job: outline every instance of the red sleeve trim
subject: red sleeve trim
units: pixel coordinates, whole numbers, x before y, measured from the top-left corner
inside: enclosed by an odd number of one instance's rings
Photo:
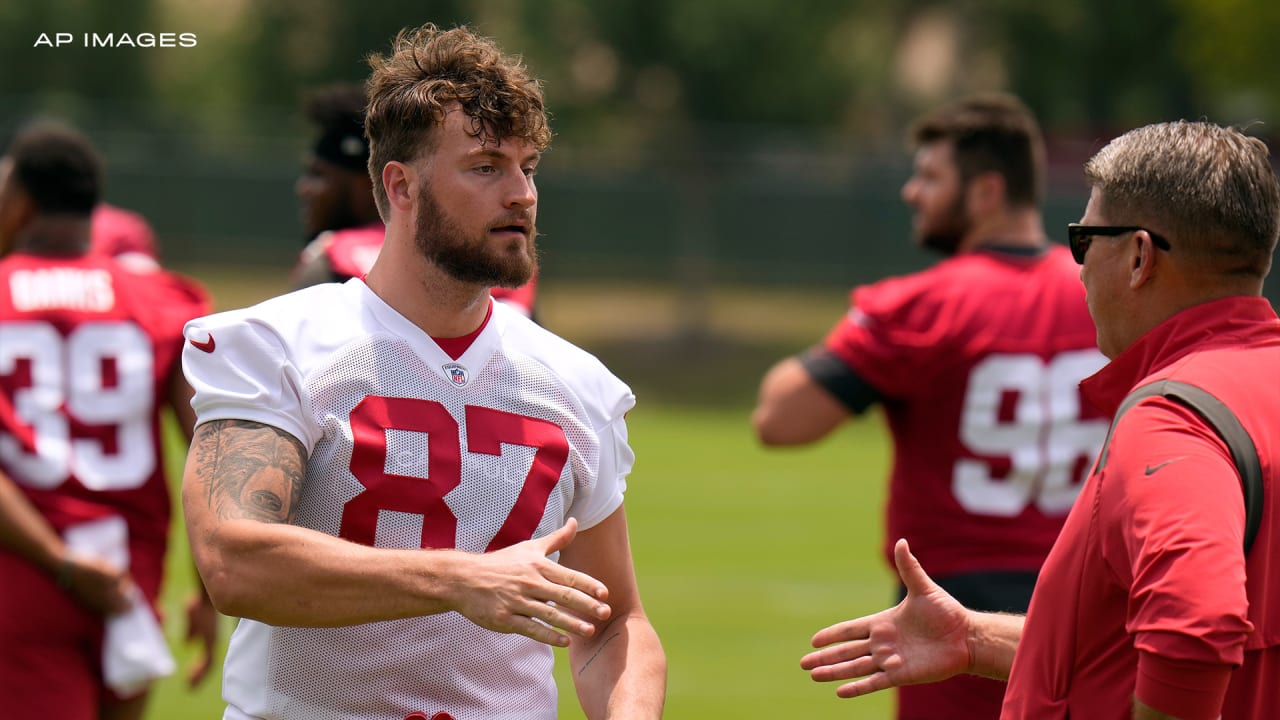
[[[1147,652],[1139,652],[1135,696],[1143,703],[1158,711],[1187,720],[1214,720],[1219,717],[1233,668],[1229,665],[1172,660]]]

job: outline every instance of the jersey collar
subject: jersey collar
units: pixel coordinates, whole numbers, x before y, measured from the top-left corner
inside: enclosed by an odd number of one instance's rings
[[[465,349],[455,358],[448,353],[433,339],[414,323],[387,304],[360,279],[351,279],[347,285],[354,284],[364,304],[377,322],[388,332],[401,338],[411,346],[429,368],[456,387],[466,387],[484,368],[490,358],[499,348],[508,318],[506,313],[513,312],[490,299],[490,307],[486,318]]]
[[[1105,413],[1113,415],[1126,394],[1143,381],[1193,352],[1251,343],[1266,337],[1274,337],[1280,327],[1280,321],[1267,299],[1261,297],[1244,296],[1219,299],[1188,308],[1167,319],[1150,330],[1095,374],[1081,382],[1081,391],[1086,400]]]

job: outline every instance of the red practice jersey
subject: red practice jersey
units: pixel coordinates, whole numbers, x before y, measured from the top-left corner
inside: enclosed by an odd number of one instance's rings
[[[135,212],[102,202],[94,210],[91,217],[91,254],[120,259],[131,266],[138,262],[140,268],[154,268],[158,260],[158,246],[153,229],[143,216]]]
[[[904,536],[929,573],[939,577],[978,571],[1036,571],[1049,551],[1107,432],[1108,420],[1082,402],[1077,383],[1104,365],[1075,265],[1066,249],[1055,244],[1046,252],[1031,256],[986,249],[950,258],[925,271],[855,289],[849,314],[828,336],[825,346],[879,393],[894,441],[885,551],[892,564],[892,544]]]
[[[186,278],[163,271],[134,272],[111,259],[91,255],[75,258],[40,256],[18,252],[0,261],[0,465],[58,531],[65,532],[77,525],[118,517],[125,521],[131,573],[145,594],[154,600],[159,587],[170,514],[170,497],[165,479],[159,412],[169,395],[169,383],[180,362],[183,323],[208,311],[209,301],[203,289]]]
[[[321,255],[333,274],[335,280],[340,282],[353,277],[363,278],[372,267],[379,253],[384,240],[385,227],[380,221],[358,227],[327,231],[319,234],[303,251],[299,268]]]

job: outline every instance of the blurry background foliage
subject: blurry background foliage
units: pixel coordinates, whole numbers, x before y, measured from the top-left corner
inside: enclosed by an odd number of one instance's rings
[[[902,129],[919,112],[965,91],[1005,88],[1018,94],[1038,113],[1050,139],[1053,164],[1048,219],[1053,234],[1084,209],[1080,162],[1118,132],[1149,121],[1204,117],[1223,123],[1262,121],[1252,132],[1274,135],[1280,88],[1273,78],[1280,4],[1258,0],[1084,0],[1072,3],[984,0],[944,3],[907,0],[626,0],[518,0],[353,2],[344,0],[47,0],[0,3],[0,129],[7,134],[33,114],[59,114],[84,128],[102,146],[110,164],[108,199],[147,213],[161,234],[166,258],[178,264],[288,265],[301,243],[291,186],[311,134],[297,107],[303,91],[320,83],[364,78],[366,54],[385,49],[397,29],[431,20],[445,27],[465,22],[522,56],[544,82],[558,137],[540,175],[547,280],[594,277],[673,281],[693,289],[717,283],[847,285],[917,268],[928,261],[908,243],[908,214],[896,197],[908,169]],[[84,48],[83,33],[191,32],[199,37],[196,48]],[[57,48],[33,47],[41,33],[74,32],[75,44]]]

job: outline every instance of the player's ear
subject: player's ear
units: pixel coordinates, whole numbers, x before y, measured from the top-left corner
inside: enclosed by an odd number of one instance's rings
[[[1004,203],[1006,194],[1005,179],[999,172],[984,172],[975,176],[969,181],[967,190],[970,206],[977,214],[982,215],[994,212]]]
[[[406,164],[396,161],[390,161],[382,169],[382,180],[388,200],[392,208],[406,213],[410,211],[417,198],[419,177],[414,168]]]

